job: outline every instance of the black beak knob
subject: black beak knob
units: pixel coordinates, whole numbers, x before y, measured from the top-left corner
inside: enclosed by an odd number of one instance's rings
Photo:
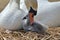
[[[31,7],[30,8],[29,13],[33,13],[34,16],[37,15],[37,11],[35,10]]]

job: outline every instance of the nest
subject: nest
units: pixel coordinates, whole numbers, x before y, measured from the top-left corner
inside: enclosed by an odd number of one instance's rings
[[[34,32],[24,32],[24,30],[18,31],[13,31],[9,32],[4,29],[1,28],[0,31],[0,40],[60,40],[60,27],[50,27],[46,32],[48,33],[41,34]]]

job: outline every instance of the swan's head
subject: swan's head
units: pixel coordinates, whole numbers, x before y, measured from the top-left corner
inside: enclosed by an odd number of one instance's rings
[[[37,10],[36,12],[31,6],[29,12],[23,19],[24,21],[25,19],[25,23],[28,22],[31,24],[34,22],[34,16],[38,15],[37,14]]]
[[[37,0],[24,0],[26,7],[29,11],[30,7],[30,6],[35,10],[37,10],[38,6],[38,4]]]

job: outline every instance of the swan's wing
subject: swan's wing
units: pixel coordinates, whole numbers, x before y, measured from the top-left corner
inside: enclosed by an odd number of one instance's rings
[[[59,15],[60,11],[60,3],[41,3],[38,8],[37,17],[40,16],[40,18],[44,19],[46,17],[50,15],[53,15],[58,13]]]
[[[40,5],[40,9],[38,11],[40,12],[36,14],[38,14],[35,18],[36,21],[39,21],[50,26],[54,26],[55,25],[56,26],[60,24],[60,2],[58,3],[49,3]]]
[[[21,9],[28,13],[27,7],[26,6],[24,0],[20,0],[20,9]]]

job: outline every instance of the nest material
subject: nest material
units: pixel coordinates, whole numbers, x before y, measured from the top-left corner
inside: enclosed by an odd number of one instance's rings
[[[0,31],[0,40],[60,40],[60,27],[50,27],[46,32],[48,33],[43,34],[39,34],[35,32],[24,32],[24,30],[18,31],[13,31],[9,33],[5,31],[7,30],[1,28]]]

